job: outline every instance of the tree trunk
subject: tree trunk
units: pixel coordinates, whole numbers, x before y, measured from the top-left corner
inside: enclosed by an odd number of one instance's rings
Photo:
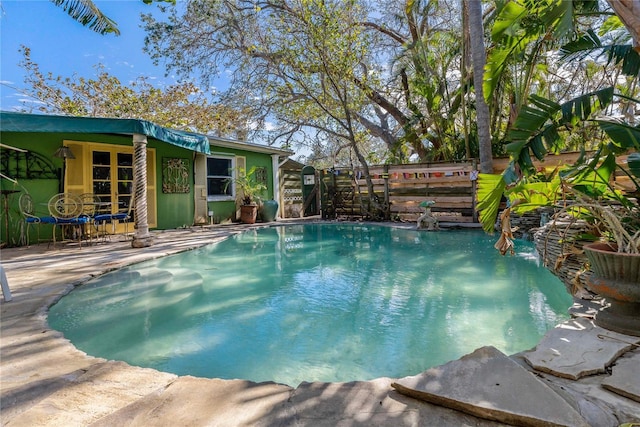
[[[493,173],[489,109],[484,97],[483,88],[483,81],[484,69],[486,58],[486,53],[484,45],[484,34],[482,18],[482,5],[481,0],[465,0],[467,3],[469,32],[471,41],[470,48],[472,56],[473,68],[473,74],[475,94],[477,127],[479,142],[480,172],[485,173]]]
[[[633,38],[633,45],[635,50],[640,54],[640,2],[637,0],[608,0],[608,2],[627,29]]]
[[[461,109],[465,146],[466,160],[469,161],[472,157],[469,138],[469,123],[467,115],[467,103],[469,86],[467,73],[468,71],[468,64],[470,63],[469,54],[469,46],[470,42],[469,31],[467,6],[467,2],[462,2],[462,15],[463,29],[462,52],[460,69],[461,67],[461,82],[462,86],[461,95]]]

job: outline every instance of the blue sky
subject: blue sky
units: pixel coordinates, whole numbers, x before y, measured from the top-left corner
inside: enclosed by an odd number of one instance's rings
[[[73,20],[61,7],[57,7],[50,0],[0,0],[0,91],[0,110],[13,110],[20,105],[25,96],[11,87],[23,87],[24,72],[18,65],[23,56],[17,51],[22,44],[30,47],[32,58],[39,66],[43,73],[51,72],[55,76],[71,77],[75,75],[91,79],[96,75],[94,66],[99,63],[104,64],[109,73],[119,78],[124,85],[142,75],[150,77],[157,87],[177,82],[172,76],[164,77],[165,71],[163,67],[156,67],[143,51],[145,32],[140,26],[140,13],[158,13],[157,4],[145,5],[142,0],[93,0],[102,12],[116,21],[121,32],[120,36],[97,34]]]

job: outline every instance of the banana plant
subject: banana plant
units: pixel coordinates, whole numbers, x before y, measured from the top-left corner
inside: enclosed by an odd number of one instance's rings
[[[630,201],[611,187],[608,182],[615,167],[615,155],[631,152],[628,159],[627,168],[621,168],[638,189],[640,178],[640,127],[617,117],[602,115],[608,109],[623,103],[640,106],[640,100],[619,91],[613,86],[583,94],[562,104],[538,95],[530,95],[528,105],[522,107],[508,136],[507,150],[512,160],[510,167],[500,176],[480,174],[478,182],[478,208],[482,225],[486,231],[492,231],[497,215],[500,199],[522,197],[527,198],[524,194],[540,194],[542,188],[536,180],[533,159],[543,160],[546,155],[559,152],[566,147],[565,135],[576,127],[590,125],[602,131],[603,138],[596,151],[594,158],[587,163],[583,158],[572,167],[559,173],[558,177],[564,184],[572,186],[587,197],[613,199],[628,206]],[[637,81],[640,70],[640,56],[629,46],[604,46],[593,31],[588,31],[584,36],[564,46],[561,50],[563,57],[568,60],[596,52],[606,56],[609,65],[620,65],[622,73]],[[548,193],[545,197],[551,201],[558,195],[554,192],[563,186],[547,186]],[[514,211],[528,209],[536,203],[521,203]],[[514,170],[519,170],[520,175],[514,177]],[[539,197],[530,200],[542,201]]]

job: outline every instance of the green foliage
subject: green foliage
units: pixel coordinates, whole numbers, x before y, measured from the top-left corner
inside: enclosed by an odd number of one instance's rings
[[[608,135],[611,141],[609,145],[610,151],[619,153],[631,149],[640,150],[640,126],[633,126],[621,120],[612,118],[607,120],[595,120],[603,131]]]
[[[487,174],[479,174],[477,185],[477,209],[480,215],[479,219],[485,232],[489,233],[493,233],[498,212],[506,185],[503,175]]]
[[[236,188],[241,198],[242,204],[247,205],[251,205],[259,201],[264,193],[267,189],[266,185],[256,179],[256,173],[257,167],[253,166],[249,171],[242,169],[238,170],[237,177],[232,180],[236,185]],[[231,183],[227,182],[227,187]]]
[[[92,0],[50,0],[57,6],[62,7],[64,11],[71,16],[71,18],[94,31],[102,35],[112,33],[116,35],[121,34],[115,22],[102,13]]]
[[[478,182],[478,210],[480,214],[480,221],[485,231],[491,232],[496,221],[500,202],[504,196],[508,199],[514,213],[519,214],[545,206],[555,206],[568,200],[589,200],[593,206],[596,202],[613,202],[632,211],[635,205],[623,194],[611,185],[611,179],[616,169],[615,155],[609,154],[603,158],[599,156],[589,159],[579,159],[574,165],[557,168],[547,173],[543,170],[531,175],[525,176],[508,185],[511,168],[507,169],[503,175],[488,175],[480,174]],[[636,156],[631,156],[633,161]],[[582,216],[583,212],[578,211]]]
[[[521,1],[510,1],[499,4],[496,18],[491,31],[494,47],[489,53],[485,70],[484,91],[485,97],[489,101],[497,88],[503,74],[509,65],[515,61],[533,66],[539,62],[538,56],[543,52],[542,45],[552,45],[561,40],[567,40],[574,32],[574,19],[581,14],[587,14],[596,11],[598,6],[596,1],[583,1],[551,0],[537,1],[523,0]]]
[[[600,90],[585,94],[560,104],[536,95],[530,97],[531,106],[526,106],[522,108],[516,120],[513,128],[508,135],[508,139],[512,141],[507,146],[507,150],[515,162],[525,171],[531,173],[534,169],[530,153],[541,161],[547,153],[556,153],[565,147],[561,131],[571,129],[580,122],[591,122],[599,125],[603,130],[608,129],[611,133],[616,131],[610,125],[614,125],[616,121],[603,119],[595,120],[593,113],[601,110],[610,105],[614,97],[614,87],[609,87]]]
[[[117,23],[102,13],[92,0],[49,0],[57,6],[61,7],[71,18],[95,32],[102,35],[111,34],[120,35],[120,31],[117,26]],[[176,0],[141,0],[146,4],[151,4],[154,2],[176,4]]]
[[[630,171],[635,177],[640,178],[640,153],[638,152],[634,152],[636,153],[631,153],[627,158],[628,166]]]
[[[594,30],[590,29],[580,37],[562,46],[559,51],[561,61],[583,60],[594,55],[606,57],[608,66],[621,66],[620,71],[625,75],[635,77],[640,73],[640,55],[628,44],[621,45],[617,44],[609,45],[604,45]]]
[[[550,180],[539,180],[540,176],[536,176],[526,181],[519,181],[514,187],[510,188],[506,194],[512,204],[517,200],[519,202],[513,211],[520,214],[545,206],[550,206],[556,203],[562,196],[562,186],[561,181],[554,170]]]
[[[30,48],[23,46],[23,59],[19,65],[25,70],[26,94],[39,101],[38,110],[45,113],[97,117],[133,118],[148,120],[163,126],[209,134],[213,133],[223,136],[234,136],[246,129],[247,125],[244,113],[222,104],[213,103],[210,97],[190,82],[168,86],[162,90],[154,87],[148,78],[142,77],[126,86],[122,85],[118,78],[107,73],[102,65],[96,65],[97,78],[54,76],[50,73],[42,73],[38,65],[32,60]]]

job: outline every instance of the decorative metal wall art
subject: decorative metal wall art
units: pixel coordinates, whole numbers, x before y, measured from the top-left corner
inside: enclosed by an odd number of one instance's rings
[[[256,181],[265,185],[266,187],[267,183],[267,171],[265,167],[257,167],[255,171],[255,177]]]
[[[59,171],[49,159],[41,154],[30,151],[16,151],[9,149],[2,149],[0,152],[0,170],[2,174],[12,179],[18,180],[23,179],[60,179]]]
[[[163,176],[162,189],[163,193],[190,193],[190,187],[189,160],[181,158],[163,158],[162,165],[162,178]]]

